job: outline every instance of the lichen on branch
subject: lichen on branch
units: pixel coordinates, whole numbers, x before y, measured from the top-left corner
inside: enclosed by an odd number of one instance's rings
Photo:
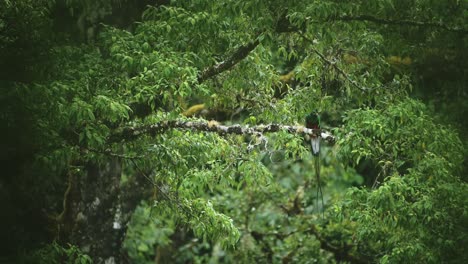
[[[308,135],[312,137],[320,137],[330,143],[335,143],[335,137],[328,131],[321,129],[309,129],[302,126],[296,126],[276,124],[258,125],[254,126],[228,125],[223,125],[215,121],[196,121],[174,120],[169,121],[163,121],[150,125],[127,127],[113,134],[110,138],[111,143],[123,140],[129,140],[134,139],[146,134],[155,135],[170,129],[183,129],[200,131],[213,132],[222,135],[230,134],[245,135],[256,135],[260,136],[264,133],[273,133],[282,131],[292,134]]]

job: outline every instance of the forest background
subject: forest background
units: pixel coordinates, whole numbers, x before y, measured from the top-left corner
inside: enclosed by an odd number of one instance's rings
[[[264,0],[232,1],[104,0],[0,0],[0,120],[1,170],[0,187],[1,229],[0,262],[9,263],[468,263],[467,212],[468,76],[468,2],[463,0],[288,1]],[[304,137],[319,132],[304,130],[305,116],[316,109],[321,115],[323,132],[332,135],[322,142],[320,157],[314,158]],[[320,163],[321,178],[316,178],[316,158]],[[323,204],[316,188],[323,188]]]

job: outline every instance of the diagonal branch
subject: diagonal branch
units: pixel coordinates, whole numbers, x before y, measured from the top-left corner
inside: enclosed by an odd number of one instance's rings
[[[245,45],[240,46],[229,58],[219,63],[206,68],[199,73],[197,80],[199,84],[210,78],[214,76],[231,68],[243,59],[247,57],[249,53],[257,47],[260,43],[257,37],[255,40]]]
[[[316,49],[312,47],[312,51],[317,54],[320,58],[322,60],[326,63],[331,66],[339,73],[350,83],[355,87],[360,90],[364,92],[369,90],[366,88],[362,87],[354,80],[343,70],[339,67],[336,63],[329,60],[319,51]],[[313,45],[313,41],[304,35],[305,34],[300,33],[301,37],[308,42]]]
[[[373,16],[367,15],[360,15],[356,16],[343,16],[336,18],[330,18],[329,20],[353,21],[363,21],[372,22],[377,24],[398,25],[416,26],[421,27],[430,27],[439,28],[447,31],[464,34],[468,34],[468,29],[463,28],[459,27],[451,27],[445,24],[438,22],[425,22],[421,21],[403,20],[397,20],[378,18]]]
[[[324,250],[333,253],[335,259],[339,262],[345,261],[351,263],[363,264],[372,262],[372,260],[364,256],[352,254],[353,253],[349,252],[352,247],[351,245],[346,245],[341,247],[334,245],[325,239],[320,233],[315,225],[311,224],[310,227],[304,230],[295,230],[288,233],[280,233],[276,232],[262,233],[255,231],[251,231],[250,233],[254,239],[259,240],[263,240],[264,237],[268,236],[272,236],[279,240],[283,240],[288,237],[294,234],[299,233],[309,233],[315,236],[320,243],[320,247]]]
[[[213,121],[208,122],[204,121],[184,121],[174,120],[172,121],[162,121],[152,125],[148,125],[131,127],[127,127],[111,135],[110,142],[118,142],[124,140],[130,140],[135,139],[143,135],[155,135],[171,129],[183,129],[200,131],[213,132],[222,135],[230,134],[262,136],[263,133],[270,133],[282,131],[293,134],[308,135],[314,137],[320,136],[321,138],[330,143],[335,143],[335,137],[325,130],[319,129],[309,129],[302,126],[294,126],[275,124],[261,125],[248,127],[248,126],[233,125],[229,126],[223,125]]]
[[[321,235],[318,231],[315,225],[311,225],[311,226],[307,231],[314,235],[320,242],[323,249],[333,253],[335,258],[338,262],[344,261],[352,263],[369,263],[373,262],[371,260],[366,258],[366,257],[354,255],[349,252],[352,246],[348,245],[343,247],[338,247],[330,243],[324,238]]]
[[[254,41],[251,41],[250,43],[240,46],[230,57],[223,61],[211,66],[207,67],[200,72],[197,77],[196,83],[200,84],[212,77],[230,69],[242,60],[248,56],[250,52],[256,48],[259,45],[260,41],[257,34],[257,36]],[[135,115],[139,117],[144,117],[148,115],[154,111],[147,103],[132,103],[131,107],[134,111],[132,115]]]

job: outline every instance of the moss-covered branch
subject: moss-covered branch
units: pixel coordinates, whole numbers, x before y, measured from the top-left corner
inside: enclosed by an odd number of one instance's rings
[[[256,48],[259,44],[258,38],[253,41],[245,45],[240,46],[228,59],[206,68],[202,70],[197,79],[199,83],[201,83],[210,78],[214,76],[231,68],[238,63],[243,59],[247,57],[250,52]]]
[[[323,139],[330,143],[335,143],[335,137],[325,130],[319,129],[309,129],[302,126],[292,126],[288,125],[274,124],[251,126],[232,125],[230,126],[220,124],[214,121],[182,121],[175,120],[171,121],[164,121],[151,125],[127,127],[113,134],[110,138],[111,143],[123,140],[130,140],[146,134],[154,135],[172,129],[187,129],[200,131],[213,132],[222,135],[230,134],[245,135],[255,135],[260,136],[264,133],[273,133],[282,131],[293,134],[308,135],[314,137],[320,136]]]

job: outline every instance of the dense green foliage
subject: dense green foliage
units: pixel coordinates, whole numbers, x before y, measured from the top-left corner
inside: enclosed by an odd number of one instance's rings
[[[88,264],[93,263],[91,258],[80,251],[77,247],[72,245],[62,246],[59,245],[55,242],[47,245],[42,248],[35,251],[31,255],[26,254],[19,259],[18,263],[27,263],[50,264],[71,263],[82,264]]]
[[[26,263],[78,263],[101,262],[85,245],[72,246],[76,224],[68,239],[59,236],[65,213],[72,174],[79,178],[89,172],[89,164],[107,164],[116,158],[122,168],[119,189],[143,194],[130,210],[123,205],[106,205],[131,219],[126,226],[120,253],[128,263],[336,263],[462,263],[468,260],[464,247],[468,242],[467,134],[468,18],[466,1],[398,0],[359,1],[271,1],[260,0],[238,1],[158,1],[154,3],[132,0],[75,1],[70,0],[6,1],[0,2],[0,66],[2,143],[1,164],[5,178],[0,181],[0,200],[7,215],[0,223],[15,243],[3,246],[8,260],[17,258]],[[322,125],[337,138],[335,145],[322,142],[320,184],[324,186],[325,204],[318,207],[313,158],[301,135],[283,131],[256,136],[213,133],[194,129],[168,129],[155,133],[128,134],[127,130],[175,120],[207,121],[248,126],[263,124],[303,125],[305,116],[316,109],[322,113]],[[202,111],[187,115],[189,106],[203,104]],[[145,184],[144,191],[131,187],[141,178]],[[84,201],[87,195],[83,182],[80,190]],[[73,221],[84,218],[78,212]],[[123,190],[118,199],[127,197]]]

